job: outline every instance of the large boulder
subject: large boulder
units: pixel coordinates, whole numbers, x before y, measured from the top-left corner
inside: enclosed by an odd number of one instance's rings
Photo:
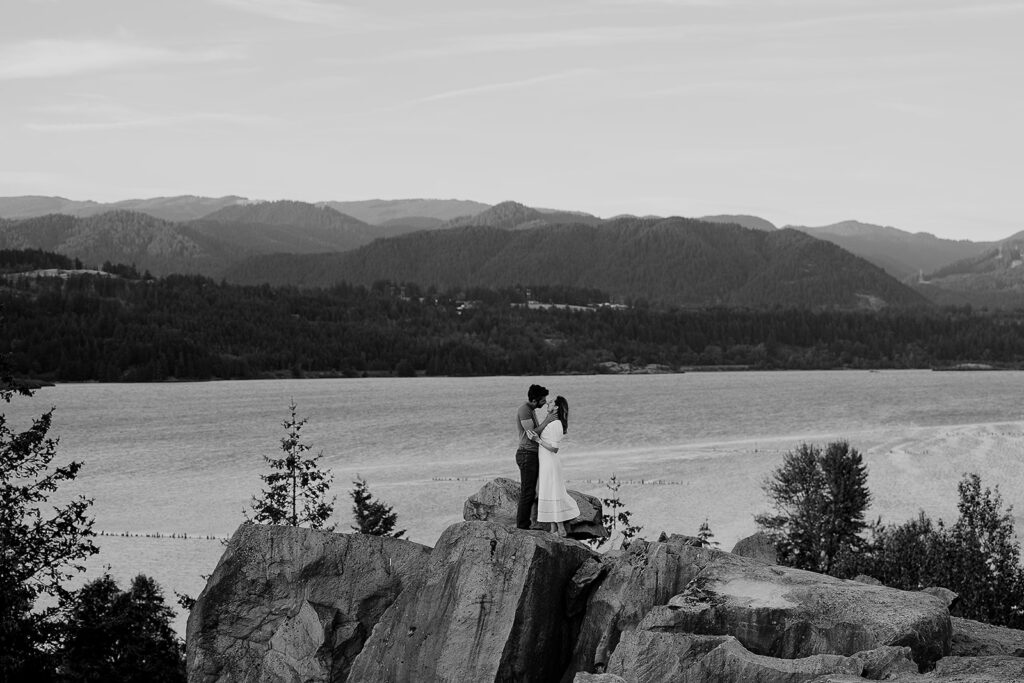
[[[683,591],[696,574],[696,567],[692,566],[690,554],[681,554],[684,547],[692,548],[683,536],[658,542],[650,542],[640,539],[633,540],[625,550],[605,556],[582,567],[576,580],[580,585],[592,584],[591,592],[586,604],[585,616],[573,655],[573,671],[594,672],[606,666],[623,632],[634,629],[653,607],[667,604],[670,598]]]
[[[952,628],[951,655],[969,656],[1016,655],[1024,654],[1024,630],[991,625],[963,618],[952,617]]]
[[[909,646],[917,663],[926,665],[949,653],[951,624],[944,601],[931,595],[842,580],[811,572],[770,565],[716,550],[679,547],[680,560],[691,564],[693,579],[682,593],[671,598],[666,606],[652,608],[636,628],[653,631],[735,636],[746,648],[757,654],[789,659],[821,654],[848,655],[886,645]]]
[[[430,548],[407,541],[359,534],[337,534],[293,527],[245,524],[235,532],[190,614],[187,625],[187,668],[189,681],[207,683],[243,681],[344,681],[353,659],[388,606],[396,599],[404,586],[426,569]]]
[[[836,655],[816,655],[799,659],[780,659],[754,654],[745,648],[733,636],[715,636],[635,630],[624,634],[609,663],[608,672],[619,675],[632,682],[643,683],[667,682],[694,683],[727,683],[737,681],[749,682],[800,683],[811,680],[824,674],[846,674],[859,676],[863,670],[861,664],[853,658]]]
[[[758,560],[767,564],[778,564],[777,550],[775,544],[769,536],[763,532],[759,531],[750,536],[741,539],[736,543],[731,552],[734,554]]]
[[[1021,683],[1024,679],[1024,658],[1006,656],[960,657],[950,656],[937,661],[934,669],[926,674],[900,673],[884,679],[892,683]],[[864,683],[865,678],[844,674],[827,674],[814,679],[810,683]]]
[[[464,505],[463,517],[467,521],[487,521],[515,528],[517,521],[517,511],[520,492],[520,482],[506,478],[497,478],[487,483],[478,491],[467,499]],[[575,519],[565,523],[569,536],[576,539],[607,538],[609,535],[603,523],[603,511],[600,499],[577,491],[567,490],[580,508],[580,515]],[[533,509],[533,528],[538,529],[543,527],[536,522],[536,508]]]
[[[440,536],[421,581],[408,587],[381,619],[354,663],[348,681],[381,682],[418,681],[557,681],[565,669],[576,630],[567,608],[573,577],[580,567],[598,554],[581,543],[536,531],[521,531],[491,522],[472,521],[452,525]]]

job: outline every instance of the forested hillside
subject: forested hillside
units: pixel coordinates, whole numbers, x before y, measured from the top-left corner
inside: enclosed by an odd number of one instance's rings
[[[894,228],[868,224],[855,221],[846,221],[836,224],[812,228],[789,226],[818,238],[829,241],[852,253],[876,264],[898,279],[915,278],[922,272],[926,273],[959,260],[973,256],[987,250],[990,245],[962,240],[943,239],[927,233],[911,233]]]
[[[222,271],[231,260],[237,258],[237,248],[192,230],[186,225],[165,221],[142,213],[126,211],[113,211],[99,215],[81,218],[58,214],[20,220],[0,220],[0,249],[40,249],[78,259],[94,268],[107,261],[134,265],[140,271],[150,271],[157,275],[178,272],[214,274]]]
[[[345,254],[307,256],[272,256],[252,259],[226,272],[225,277],[231,282],[330,286],[340,280],[364,285],[382,279],[443,288],[474,286],[503,287],[527,283],[603,289],[617,300],[644,300],[661,305],[794,306],[856,308],[875,303],[899,306],[927,305],[926,300],[876,267],[831,244],[791,230],[767,232],[680,218],[668,219],[620,219],[601,225],[550,225],[524,231],[477,226],[416,233],[374,243]]]
[[[341,285],[327,289],[309,289],[233,286],[196,276],[175,276],[149,281],[83,275],[66,279],[6,276],[0,283],[0,306],[5,334],[0,339],[0,353],[9,352],[16,374],[47,380],[139,381],[290,376],[555,374],[604,372],[622,363],[636,368],[658,363],[668,370],[702,367],[802,368],[904,368],[981,361],[1017,367],[1024,362],[1022,319],[1013,315],[973,313],[965,309],[873,312],[793,309],[752,310],[717,308],[695,310],[527,308],[524,288],[437,293],[383,283],[370,287]],[[548,301],[582,303],[600,298],[600,292],[533,286],[532,297]]]
[[[387,229],[371,225],[329,207],[290,201],[278,201],[235,205],[224,208],[188,225],[197,232],[235,246],[244,253],[318,253],[346,251],[366,244],[377,238],[388,234]]]

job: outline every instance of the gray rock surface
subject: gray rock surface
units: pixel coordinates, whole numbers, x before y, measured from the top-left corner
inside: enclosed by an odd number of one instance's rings
[[[463,518],[467,521],[488,521],[514,528],[516,524],[517,511],[520,489],[520,482],[506,478],[497,478],[487,483],[478,491],[467,499],[464,505]],[[601,499],[576,491],[568,490],[580,509],[580,515],[575,519],[565,523],[569,536],[576,539],[607,538],[608,533],[603,524],[603,513]],[[542,528],[536,522],[536,508],[533,512],[534,528]],[[549,527],[544,525],[545,530]]]
[[[754,654],[745,648],[733,636],[715,636],[635,630],[624,634],[609,663],[608,672],[622,676],[632,683],[727,683],[737,681],[753,683],[799,683],[811,680],[824,674],[840,674],[859,675],[862,670],[861,664],[852,658],[835,655],[818,655],[797,659],[780,659]]]
[[[937,662],[934,670],[925,674],[902,673],[892,678],[883,679],[895,683],[1022,683],[1024,679],[1024,658],[1004,656],[989,656],[987,657],[947,657]],[[810,683],[864,683],[865,678],[848,675],[824,675],[815,679]]]
[[[562,539],[544,532],[515,530],[492,522],[469,521],[453,525],[443,533],[432,553],[422,581],[407,588],[380,620],[352,667],[349,680],[376,683],[407,681],[557,681],[566,668],[576,632],[566,607],[571,585],[578,568],[598,554],[577,541]]]
[[[778,564],[777,551],[775,545],[769,536],[762,532],[757,532],[752,535],[739,540],[732,549],[733,554],[758,560],[767,564]]]
[[[245,524],[236,530],[189,616],[186,635],[188,680],[193,683],[249,681],[341,681],[379,618],[408,582],[425,570],[430,549],[412,542],[376,536],[328,533],[293,527]]]
[[[860,676],[872,680],[888,680],[903,675],[918,673],[919,668],[912,658],[912,653],[909,647],[893,646],[883,646],[875,649],[856,653],[850,658],[858,662],[862,669]]]
[[[1024,652],[1024,630],[991,625],[963,618],[952,617],[952,628],[951,654],[957,656],[972,656],[1013,655],[1018,652]]]
[[[948,609],[952,609],[959,599],[959,595],[952,590],[942,587],[929,587],[927,588],[921,589],[921,592],[937,597],[945,603]]]
[[[819,654],[849,655],[884,645],[909,645],[915,661],[922,665],[948,654],[951,629],[949,613],[941,600],[930,595],[846,581],[811,572],[769,565],[718,550],[678,548],[680,559],[690,565],[693,578],[685,590],[668,601],[668,605],[651,609],[636,628],[657,631],[735,636],[746,648],[757,654],[789,659]]]
[[[696,574],[696,567],[692,566],[690,555],[681,555],[683,547],[697,550],[684,543],[650,542],[639,539],[633,541],[626,550],[600,558],[600,564],[589,563],[580,571],[591,579],[595,575],[600,575],[599,582],[587,601],[585,616],[573,655],[573,671],[593,671],[607,663],[623,632],[634,629],[653,607],[666,604],[671,597],[683,591]]]
[[[612,674],[605,673],[599,674],[580,672],[572,679],[572,683],[627,683],[627,681],[619,676]]]

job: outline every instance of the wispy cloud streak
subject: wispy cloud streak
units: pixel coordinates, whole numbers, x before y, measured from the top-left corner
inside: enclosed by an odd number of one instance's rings
[[[212,0],[217,4],[237,10],[287,22],[330,26],[336,28],[347,28],[365,30],[375,27],[375,23],[365,12],[347,5],[342,2],[318,2],[314,0]]]
[[[150,128],[171,127],[199,123],[216,123],[228,125],[264,125],[273,121],[270,117],[247,116],[226,113],[204,112],[156,116],[139,115],[102,121],[78,121],[43,123],[28,123],[25,128],[37,132],[82,132],[109,131]]]
[[[96,41],[36,40],[0,48],[0,80],[53,78],[79,75],[84,73],[145,67],[163,64],[207,63],[234,59],[239,56],[231,49],[223,48],[185,52],[154,46],[120,42]]]
[[[535,85],[585,76],[596,72],[591,69],[576,69],[522,80],[486,84],[443,92],[409,101],[405,105],[412,105],[452,99],[487,93],[527,88]]]

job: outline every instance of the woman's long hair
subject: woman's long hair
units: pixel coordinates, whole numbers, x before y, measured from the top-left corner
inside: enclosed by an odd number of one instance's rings
[[[557,410],[556,415],[561,422],[563,427],[563,434],[567,434],[568,426],[569,408],[567,400],[562,396],[557,396],[554,402]]]

